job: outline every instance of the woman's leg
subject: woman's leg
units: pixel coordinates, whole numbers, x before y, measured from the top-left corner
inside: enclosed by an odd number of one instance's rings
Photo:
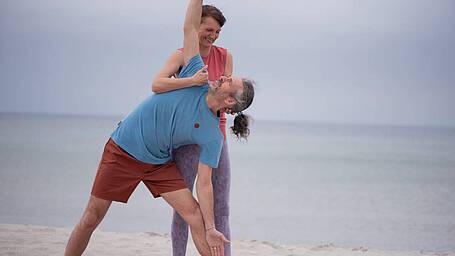
[[[197,174],[197,170],[199,159],[199,147],[196,145],[188,145],[179,148],[173,151],[174,160],[177,166],[180,171],[182,176],[191,192],[193,190],[194,182]],[[186,252],[187,243],[188,237],[188,226],[184,219],[174,210],[171,232],[172,240],[173,256],[184,256]]]
[[[223,147],[221,154],[218,168],[213,170],[212,175],[212,179],[214,195],[214,207],[215,223],[217,230],[223,233],[227,239],[230,239],[229,212],[230,177],[230,163],[227,145],[225,141]],[[173,151],[174,159],[190,191],[193,191],[194,183],[197,173],[197,168],[199,160],[199,147],[196,145],[188,145]],[[188,237],[188,225],[179,214],[174,211],[172,226],[171,231],[173,251],[173,256],[185,256]],[[225,256],[231,256],[231,249],[230,244],[225,244]]]
[[[214,195],[214,211],[215,223],[217,230],[224,234],[226,238],[230,240],[229,211],[230,180],[231,175],[230,170],[230,162],[226,140],[223,146],[219,163],[218,168],[213,170],[212,175],[212,180]],[[225,246],[225,256],[231,256],[231,249],[230,244],[226,243]]]

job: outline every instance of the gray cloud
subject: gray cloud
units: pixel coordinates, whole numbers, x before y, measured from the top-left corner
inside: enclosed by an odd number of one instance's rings
[[[455,34],[453,30],[455,19],[451,12],[455,8],[453,1],[353,1],[260,1],[247,0],[240,3],[236,1],[212,1],[229,17],[218,44],[227,47],[234,55],[234,73],[250,76],[259,82],[258,94],[251,112],[258,119],[425,125],[455,125],[455,74],[452,70],[455,65]],[[150,81],[169,54],[181,45],[181,26],[186,5],[181,1],[51,1],[2,1],[0,11],[0,82],[2,89],[0,100],[0,111],[11,111],[92,114],[126,114],[150,93]]]

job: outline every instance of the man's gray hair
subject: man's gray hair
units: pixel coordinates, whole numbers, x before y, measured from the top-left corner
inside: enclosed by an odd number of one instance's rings
[[[248,108],[252,103],[254,96],[254,88],[255,82],[252,80],[246,78],[242,78],[243,88],[243,92],[238,91],[233,96],[237,101],[237,103],[231,108],[232,112],[238,113]]]

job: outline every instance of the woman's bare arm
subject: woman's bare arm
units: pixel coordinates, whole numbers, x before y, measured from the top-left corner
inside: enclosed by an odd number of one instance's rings
[[[227,76],[231,76],[233,73],[233,58],[231,53],[227,52],[226,64],[225,66],[224,75]]]
[[[152,88],[151,88],[154,93],[161,93],[192,86],[205,84],[207,81],[206,74],[202,74],[201,70],[192,77],[181,78],[177,78],[173,77],[179,70],[180,67],[184,65],[183,58],[183,53],[177,49],[167,60],[162,68],[155,77],[152,83]]]

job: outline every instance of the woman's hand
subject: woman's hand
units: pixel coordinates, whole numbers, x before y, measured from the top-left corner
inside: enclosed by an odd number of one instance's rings
[[[213,256],[224,256],[224,243],[229,243],[231,242],[227,239],[225,237],[222,233],[218,231],[214,228],[212,228],[206,231],[206,240],[210,248],[211,254]]]
[[[200,69],[197,73],[192,76],[193,84],[196,85],[203,85],[207,83],[208,81],[208,69],[207,71],[208,66],[206,64],[204,67]]]

